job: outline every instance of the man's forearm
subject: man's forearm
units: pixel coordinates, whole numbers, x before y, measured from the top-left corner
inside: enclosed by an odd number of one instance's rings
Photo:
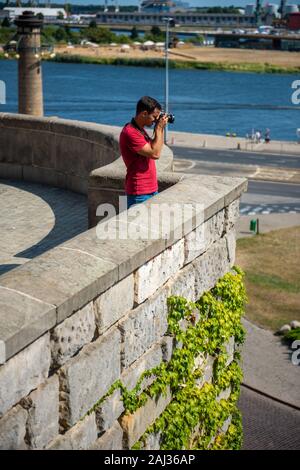
[[[156,156],[157,155],[159,158],[164,142],[164,129],[157,127],[155,130],[155,135],[152,141],[151,142],[151,146]]]

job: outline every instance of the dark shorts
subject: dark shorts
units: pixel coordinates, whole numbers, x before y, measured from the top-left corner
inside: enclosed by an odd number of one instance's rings
[[[141,203],[147,200],[157,194],[158,194],[158,191],[148,194],[140,195],[127,195],[127,209],[128,209],[133,205]]]

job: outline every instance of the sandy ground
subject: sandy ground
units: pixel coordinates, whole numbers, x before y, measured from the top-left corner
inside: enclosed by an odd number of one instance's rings
[[[226,62],[230,64],[249,63],[266,64],[264,63],[285,67],[300,67],[300,52],[257,50],[248,50],[223,48],[205,47],[182,46],[182,47],[174,49],[170,51],[170,57],[178,60],[222,63]],[[105,57],[150,58],[164,58],[164,51],[158,51],[152,50],[144,51],[137,48],[132,48],[128,51],[122,52],[120,46],[111,46],[87,47],[77,46],[71,48],[65,47],[56,47],[55,52],[66,54],[76,54],[95,57]]]

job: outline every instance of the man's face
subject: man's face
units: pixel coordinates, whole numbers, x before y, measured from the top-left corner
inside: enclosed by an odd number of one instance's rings
[[[160,110],[157,108],[155,108],[153,112],[149,113],[146,110],[145,113],[144,117],[145,119],[145,126],[150,127],[155,123],[160,114]]]

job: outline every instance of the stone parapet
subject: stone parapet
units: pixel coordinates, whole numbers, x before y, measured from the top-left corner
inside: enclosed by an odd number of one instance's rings
[[[175,345],[173,337],[169,336],[167,299],[172,295],[181,295],[193,302],[214,286],[221,276],[230,271],[235,257],[235,223],[237,219],[239,199],[247,184],[246,179],[198,175],[174,174],[160,170],[159,175],[162,192],[140,206],[141,213],[137,213],[134,207],[116,214],[85,232],[0,277],[0,446],[12,449],[126,449],[135,444],[150,425],[157,419],[172,400],[171,392],[146,401],[141,408],[129,414],[122,397],[125,387],[128,395],[139,383],[139,379],[146,370],[170,362]],[[33,122],[38,132],[65,134],[56,141],[67,142],[77,128],[76,140],[99,140],[114,151],[115,134],[104,135],[104,127],[49,118],[45,120],[1,114],[0,119],[0,142],[6,130],[19,128],[34,135]],[[117,159],[114,164],[93,172],[89,180],[98,194],[105,193],[104,202],[110,202],[109,191],[118,190],[124,177],[115,170],[120,164]],[[195,367],[204,369],[199,386],[212,381],[214,356],[196,359]],[[25,145],[24,162],[2,161],[6,165],[20,165],[28,168],[33,155]],[[145,447],[159,448],[159,435],[149,435]],[[145,393],[154,379],[150,374],[141,381],[139,391]],[[234,343],[232,337],[226,346],[229,364],[233,357]],[[155,224],[149,226],[149,214],[153,210]],[[182,216],[181,209],[186,206],[193,208]],[[82,166],[75,176],[81,178]],[[87,175],[92,168],[86,166]],[[0,162],[4,153],[0,150]],[[101,127],[103,134],[98,136]]]
[[[58,118],[59,117],[37,117],[29,115],[0,113],[0,177],[21,179],[34,182],[47,184],[86,194],[88,190],[88,179],[91,171],[100,167],[107,166],[117,160],[119,167],[125,167],[120,158],[118,140],[121,128],[99,124]],[[173,154],[166,146],[160,164],[163,169],[172,169]],[[124,168],[122,176],[124,182]]]

